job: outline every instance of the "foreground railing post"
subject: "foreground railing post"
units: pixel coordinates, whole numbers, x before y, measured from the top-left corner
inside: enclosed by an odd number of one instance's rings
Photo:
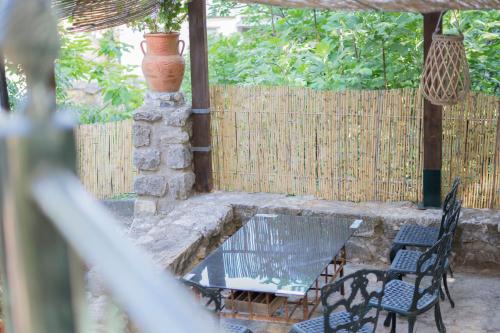
[[[60,125],[53,119],[54,103],[54,92],[47,79],[57,55],[57,26],[50,9],[50,1],[40,0],[4,0],[0,9],[0,44],[6,56],[17,65],[22,66],[28,83],[28,102],[23,110],[9,120],[2,119],[0,126],[2,165],[2,216],[6,279],[8,290],[9,332],[22,333],[64,333],[75,332],[70,266],[70,257],[67,244],[32,199],[31,191],[32,181],[42,169],[60,167],[75,170],[75,155],[71,129]]]
[[[2,155],[6,156],[2,174],[3,184],[3,234],[5,245],[8,290],[10,302],[9,307],[12,321],[11,326],[12,332],[21,333],[32,333],[75,332],[75,325],[73,321],[73,313],[70,258],[67,244],[31,198],[31,183],[41,168],[48,168],[58,165],[74,166],[71,131],[66,132],[52,125],[35,124],[24,118],[7,121],[0,131],[5,140]]]

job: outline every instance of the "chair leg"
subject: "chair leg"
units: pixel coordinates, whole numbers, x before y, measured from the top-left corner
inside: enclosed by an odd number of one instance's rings
[[[442,288],[441,284],[439,284],[439,293],[442,301],[446,300],[445,299],[445,294]]]
[[[441,332],[441,323],[439,317],[439,301],[435,306],[435,322],[439,332]]]
[[[391,325],[392,317],[392,313],[390,312],[388,312],[386,319],[385,319],[383,324],[385,327],[389,327]]]
[[[437,328],[440,333],[446,333],[446,329],[442,319],[439,302],[437,302],[435,306],[435,320]]]
[[[413,333],[416,319],[415,317],[408,317],[408,333]]]
[[[392,324],[390,333],[396,333],[396,313],[390,313],[390,317],[392,318]]]
[[[447,282],[447,275],[446,271],[443,275],[443,282],[446,293],[447,296],[450,302],[452,308],[456,307],[455,306],[455,304],[450,295],[450,294]]]

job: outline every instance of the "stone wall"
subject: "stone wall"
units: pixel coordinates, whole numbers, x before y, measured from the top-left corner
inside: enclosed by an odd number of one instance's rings
[[[190,143],[191,125],[189,118],[191,111],[190,106],[186,104],[184,95],[180,92],[172,93],[160,93],[148,92],[145,97],[144,105],[134,112],[133,138],[134,150],[133,161],[139,172],[134,181],[134,191],[137,195],[134,210],[134,214],[136,218],[163,216],[172,211],[178,201],[187,199],[191,193],[195,178],[192,166],[192,155]]]
[[[177,274],[183,274],[205,257],[240,226],[254,215],[268,213],[319,217],[336,216],[351,217],[355,219],[363,218],[364,224],[347,245],[348,260],[351,262],[372,264],[387,268],[391,243],[402,224],[412,223],[424,225],[439,225],[441,214],[439,209],[418,210],[416,205],[408,202],[395,202],[391,203],[373,202],[356,203],[320,200],[305,196],[289,196],[278,194],[256,193],[217,192],[208,194],[198,194],[182,202],[167,216],[153,218],[135,219],[128,233],[141,246],[149,252],[160,266]],[[469,269],[487,269],[500,270],[500,211],[485,209],[463,209],[454,243],[453,259],[454,267],[460,270]]]

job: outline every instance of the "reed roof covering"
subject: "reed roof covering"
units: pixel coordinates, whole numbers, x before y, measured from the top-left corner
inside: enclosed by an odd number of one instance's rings
[[[126,0],[52,0],[53,6],[61,18],[72,18],[72,30],[83,31],[98,30],[132,22],[152,13],[162,0],[138,0],[134,1]],[[500,0],[237,0],[237,2],[256,3],[286,7],[299,7],[338,10],[374,10],[389,11],[432,12],[453,9],[469,10],[474,9],[500,9]]]
[[[103,29],[126,24],[150,15],[157,7],[161,0],[52,0],[52,6],[60,19],[71,18],[71,31],[90,31]]]

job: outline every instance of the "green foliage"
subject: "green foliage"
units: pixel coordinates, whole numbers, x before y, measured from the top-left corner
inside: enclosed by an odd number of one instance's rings
[[[131,46],[116,39],[112,30],[107,30],[99,40],[97,47],[93,46],[90,40],[83,35],[63,35],[61,56],[57,63],[59,68],[56,72],[64,75],[57,75],[57,86],[64,90],[69,88],[74,80],[83,80],[97,83],[101,91],[104,106],[84,105],[69,105],[78,112],[82,123],[88,123],[114,121],[130,118],[133,110],[142,104],[144,89],[143,84],[139,82],[138,77],[132,73],[134,67],[122,65],[120,59],[124,53],[129,51]],[[85,55],[92,54],[97,56],[93,59],[89,59]],[[66,98],[58,103],[65,104]]]
[[[185,70],[184,77],[180,90],[185,94],[186,98],[186,100],[190,101],[192,96],[191,77],[191,72],[190,59],[189,55],[184,57],[185,61]]]
[[[9,98],[10,109],[15,110],[17,106],[22,99],[26,92],[26,85],[25,78],[23,74],[21,69],[15,67],[10,63],[6,61],[6,67],[7,87]]]
[[[499,41],[500,33],[500,16],[499,11],[469,11],[460,13],[459,18],[460,25],[465,37],[464,43],[466,48],[468,61],[470,67],[471,79],[474,89],[482,92],[500,95],[500,76],[499,72],[500,66],[500,45]]]
[[[102,89],[101,93],[105,104],[105,108],[101,109],[101,113],[108,108],[107,112],[110,121],[116,120],[117,116],[123,119],[131,117],[132,111],[141,105],[143,97],[144,87],[138,83],[138,78],[135,74],[131,74],[133,67],[122,65],[119,61],[122,54],[128,50],[131,46],[115,39],[113,35],[112,31],[107,31],[99,43],[98,54],[102,60],[93,62],[91,70],[89,72],[89,80],[97,82],[98,86]],[[105,113],[100,116],[105,116]]]
[[[207,15],[210,17],[223,17],[230,16],[234,14],[239,10],[246,7],[246,5],[239,4],[233,1],[221,0],[212,0],[208,7]]]
[[[105,32],[96,45],[91,40],[88,35],[80,34],[67,34],[62,28],[60,32],[61,40],[60,56],[55,65],[56,83],[56,96],[58,107],[76,110],[82,123],[88,123],[112,121],[130,118],[133,110],[142,104],[145,87],[136,75],[132,74],[134,67],[120,64],[121,56],[129,50],[131,46],[121,42],[115,38],[112,30]],[[100,89],[103,105],[99,106],[80,104],[73,102],[67,92],[72,88],[75,81],[84,81],[97,83]],[[25,82],[20,69],[8,67],[8,85],[13,107],[21,99],[25,92]]]
[[[418,87],[423,63],[422,15],[407,13],[357,12],[342,12],[299,9],[287,9],[250,5],[241,10],[245,23],[251,27],[248,31],[225,37],[218,35],[209,38],[210,83],[307,86],[318,89],[389,89],[407,87]],[[466,39],[465,44],[469,60],[474,89],[489,93],[498,93],[499,46],[493,42],[498,37],[500,17],[498,12],[467,11],[460,14],[460,20]],[[218,1],[224,4],[222,14],[234,9],[226,1]],[[445,27],[450,27],[449,14],[445,18]]]
[[[80,35],[68,34],[62,29],[60,29],[60,34],[61,46],[58,61],[57,59],[55,68],[56,80],[56,97],[58,105],[64,105],[68,104],[68,98],[67,91],[72,87],[74,80],[88,80],[88,74],[92,68],[92,62],[84,56],[87,54],[91,54],[94,50],[91,40],[86,35]]]
[[[187,8],[186,4],[179,0],[164,0],[160,8],[158,16],[160,24],[162,25],[165,32],[179,31],[182,23],[185,19],[187,15]]]
[[[137,194],[135,193],[121,193],[123,194],[118,194],[111,197],[110,200],[124,200],[133,199],[137,198]]]
[[[163,0],[155,12],[151,15],[143,19],[138,20],[130,25],[141,31],[145,31],[153,33],[163,32],[168,33],[180,30],[182,24],[186,18],[187,14],[187,2],[180,0]]]

